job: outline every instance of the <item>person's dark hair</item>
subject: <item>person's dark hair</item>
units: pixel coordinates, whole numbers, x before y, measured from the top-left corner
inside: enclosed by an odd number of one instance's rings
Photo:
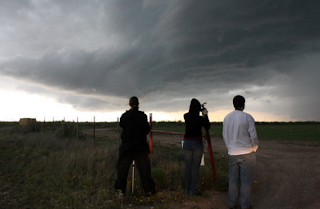
[[[197,99],[193,98],[190,103],[189,112],[199,113],[201,109],[201,105],[199,101]]]
[[[237,109],[242,109],[240,108],[244,107],[245,102],[245,98],[243,96],[239,95],[238,95],[234,97],[233,100],[233,104],[236,110]]]
[[[139,104],[139,101],[137,97],[136,96],[132,96],[134,97],[131,97],[129,101],[129,105],[133,108],[138,108]]]

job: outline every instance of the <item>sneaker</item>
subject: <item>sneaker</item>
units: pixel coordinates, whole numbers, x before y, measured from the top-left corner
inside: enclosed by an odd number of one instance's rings
[[[202,193],[199,191],[197,190],[193,192],[189,192],[189,195],[194,196],[202,196]]]
[[[252,205],[251,205],[247,208],[241,208],[244,209],[253,209]]]
[[[228,205],[228,209],[236,209],[236,206],[232,206]]]
[[[124,197],[124,195],[120,189],[116,190],[116,197],[119,199],[123,199]]]
[[[192,195],[197,196],[202,196],[202,193],[199,191],[197,191]]]

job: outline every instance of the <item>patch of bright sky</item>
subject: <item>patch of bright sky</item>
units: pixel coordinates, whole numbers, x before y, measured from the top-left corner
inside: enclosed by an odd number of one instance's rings
[[[35,94],[31,95],[24,93],[12,91],[8,91],[0,90],[0,97],[2,101],[0,104],[1,115],[0,116],[0,121],[18,121],[22,118],[35,118],[39,121],[59,121],[63,120],[70,121],[79,121],[93,121],[95,117],[95,121],[117,121],[117,117],[120,117],[121,113],[119,112],[110,112],[106,113],[96,112],[81,112],[76,110],[70,105],[62,104],[58,103],[52,99],[41,96]]]
[[[0,90],[0,98],[2,98],[2,102],[0,104],[0,108],[1,112],[0,117],[0,121],[18,121],[22,118],[35,118],[39,121],[59,121],[63,120],[68,121],[94,121],[98,122],[103,121],[113,122],[118,120],[125,111],[121,112],[83,112],[75,110],[71,105],[57,103],[57,102],[50,98],[48,98],[35,94],[32,95],[25,93],[13,91],[8,91]],[[174,113],[156,112],[152,112],[152,121],[176,121],[183,120],[183,114],[185,113],[179,112]],[[151,113],[145,112],[148,115],[148,121]]]
[[[272,114],[265,112],[248,111],[244,111],[252,115],[256,122],[266,122],[285,121],[292,121],[288,115],[278,115]],[[183,116],[186,112],[166,113],[162,112],[156,113],[156,112],[151,114],[154,121],[184,121]],[[212,112],[209,112],[209,118],[211,122],[221,122],[223,121],[225,116],[234,110],[232,109],[223,109],[225,110],[220,110]]]
[[[94,120],[98,122],[102,121],[106,121],[110,122],[115,121],[120,118],[125,109],[120,112],[105,112],[83,111],[79,111],[73,108],[71,105],[58,103],[53,99],[35,94],[30,94],[16,90],[16,84],[20,82],[6,77],[0,77],[1,82],[0,85],[0,99],[1,97],[0,108],[1,112],[0,117],[0,121],[18,121],[22,118],[35,118],[39,121],[59,121],[63,120],[70,121],[92,121]],[[276,115],[271,113],[265,108],[265,113],[253,108],[257,105],[260,109],[263,105],[260,101],[251,101],[248,101],[248,105],[245,111],[252,115],[256,121],[263,121],[267,122],[272,121],[291,121],[289,116],[285,115]],[[174,112],[152,112],[153,121],[184,121],[183,117],[184,113],[188,111],[186,108],[184,111]],[[209,111],[209,118],[212,122],[216,121],[219,122],[223,121],[224,117],[233,110],[232,106],[227,109],[222,109],[215,111]],[[239,94],[242,92],[232,92],[232,94]],[[148,116],[149,121],[150,112],[145,112]],[[253,103],[259,103],[254,105]]]
[[[118,120],[125,111],[121,112],[83,112],[75,110],[71,105],[63,104],[57,102],[50,98],[48,98],[35,94],[31,95],[26,93],[11,91],[0,90],[0,97],[2,101],[0,104],[0,108],[1,112],[0,117],[0,121],[18,121],[22,118],[35,118],[39,121],[59,121],[63,120],[68,121],[86,121],[90,122],[95,120],[97,122],[104,121],[113,122]],[[158,112],[152,112],[152,119],[155,121],[174,121],[183,120],[183,112],[172,113]],[[146,112],[149,121],[150,113]]]
[[[0,90],[0,97],[2,101],[0,104],[1,113],[0,117],[0,121],[19,121],[20,118],[35,118],[39,121],[59,121],[63,120],[68,121],[91,121],[95,120],[96,122],[103,121],[113,122],[117,120],[125,110],[122,112],[83,112],[75,110],[71,105],[63,104],[58,103],[52,99],[35,94],[31,95],[26,93]],[[253,116],[256,121],[263,121],[267,122],[274,121],[290,121],[290,117],[285,115],[276,115],[265,112],[248,111],[247,112]],[[182,111],[180,112],[167,113],[165,112],[152,112],[152,121],[184,121],[183,116],[186,111]],[[234,110],[232,109],[225,109],[212,112],[209,112],[210,121],[221,122],[227,114]],[[150,113],[146,112],[149,121]]]

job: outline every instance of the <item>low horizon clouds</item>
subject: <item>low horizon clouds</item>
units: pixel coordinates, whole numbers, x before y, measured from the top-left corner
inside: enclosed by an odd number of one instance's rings
[[[127,108],[128,98],[134,95],[140,98],[143,110],[165,112],[187,111],[191,98],[197,98],[202,102],[206,101],[208,109],[212,112],[224,109],[232,109],[232,97],[237,94],[245,96],[248,111],[262,112],[278,115],[289,116],[291,120],[320,120],[318,108],[320,104],[319,84],[320,44],[320,24],[319,1],[278,1],[274,0],[244,1],[219,0],[211,1],[173,0],[137,0],[133,1],[123,0],[95,1],[29,0],[23,1],[14,0],[0,2],[0,79],[3,83],[0,87],[51,98],[60,103],[72,105],[76,109],[82,111],[122,111]],[[6,79],[14,79],[10,87],[4,85]]]

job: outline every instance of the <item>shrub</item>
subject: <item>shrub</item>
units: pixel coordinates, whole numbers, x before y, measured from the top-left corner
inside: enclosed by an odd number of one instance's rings
[[[30,123],[30,124],[23,126],[24,133],[25,132],[40,132],[40,125],[37,123]]]
[[[78,131],[75,123],[72,123],[62,122],[61,125],[62,126],[55,131],[55,136],[59,138],[76,138],[77,136],[77,131],[78,133],[78,138],[79,140],[83,140],[86,139],[86,135],[81,132]]]
[[[151,175],[156,185],[157,189],[161,189],[162,190],[167,188],[168,186],[167,174],[166,173],[163,169],[159,168],[153,168],[151,171]]]

